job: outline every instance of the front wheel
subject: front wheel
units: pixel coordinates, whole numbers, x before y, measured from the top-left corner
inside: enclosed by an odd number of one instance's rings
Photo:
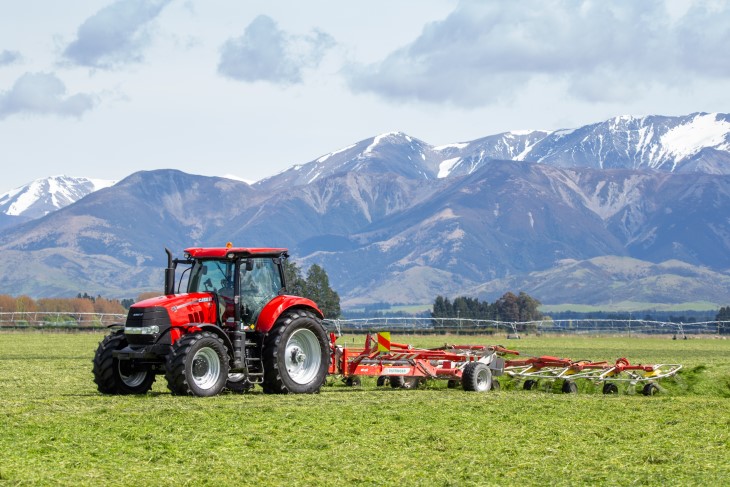
[[[327,373],[329,357],[329,347],[326,334],[320,320],[313,312],[302,309],[285,310],[265,340],[263,353],[264,365],[264,377],[263,388],[265,393],[318,393]]]
[[[166,377],[169,390],[175,395],[189,395],[205,397],[216,395],[221,392],[227,381],[229,368],[229,359],[227,349],[222,339],[213,333],[204,331],[183,336],[173,346],[166,363]]]
[[[155,379],[154,372],[147,367],[135,367],[131,361],[125,360],[119,360],[113,357],[113,352],[124,348],[128,345],[122,329],[105,337],[99,344],[93,360],[93,368],[94,380],[100,393],[108,394],[144,394],[150,390]]]

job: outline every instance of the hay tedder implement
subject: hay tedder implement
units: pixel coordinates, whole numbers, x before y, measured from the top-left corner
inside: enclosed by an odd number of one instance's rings
[[[437,348],[423,349],[404,344],[391,342],[389,333],[367,334],[364,347],[359,348],[336,345],[336,334],[329,334],[332,353],[329,374],[341,374],[347,386],[359,385],[361,376],[377,377],[377,386],[389,385],[394,388],[414,388],[428,379],[447,380],[450,388],[460,385],[466,391],[486,392],[500,387],[500,383],[492,377],[503,375],[521,383],[524,390],[538,389],[540,384],[551,384],[562,380],[561,390],[565,393],[574,393],[578,391],[577,381],[588,381],[601,386],[603,394],[617,394],[619,390],[618,384],[626,384],[627,393],[635,392],[640,385],[643,395],[653,395],[661,390],[657,381],[673,376],[683,367],[679,364],[632,364],[623,357],[612,363],[545,356],[518,358],[523,356],[518,351],[508,349],[500,345],[446,345]]]

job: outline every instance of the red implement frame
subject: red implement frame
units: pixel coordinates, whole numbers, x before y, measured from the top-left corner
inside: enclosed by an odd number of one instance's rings
[[[329,374],[340,374],[345,378],[356,376],[398,376],[436,379],[461,380],[464,366],[470,362],[481,362],[488,365],[494,375],[502,375],[504,361],[500,355],[519,353],[500,346],[466,345],[446,345],[442,347],[427,349],[414,348],[411,345],[389,342],[389,350],[379,346],[378,337],[367,333],[364,348],[335,345],[336,336],[330,335],[332,353]]]

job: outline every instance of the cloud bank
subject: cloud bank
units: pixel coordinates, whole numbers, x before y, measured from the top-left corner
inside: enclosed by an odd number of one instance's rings
[[[562,84],[569,96],[589,102],[600,102],[636,98],[655,85],[675,87],[691,84],[693,80],[730,77],[730,58],[724,53],[730,41],[730,5],[726,3],[693,2],[684,12],[672,14],[664,1],[603,0],[528,0],[517,2],[463,0],[446,19],[428,24],[417,39],[392,53],[378,63],[367,65],[352,65],[344,69],[348,84],[353,91],[374,93],[389,100],[446,103],[467,107],[485,105],[514,96],[530,82],[545,81]]]
[[[78,65],[95,68],[110,69],[126,64],[140,62],[143,58],[142,51],[150,43],[150,24],[171,0],[120,0],[104,8],[88,19],[78,28],[77,38],[64,49],[63,56],[69,61]]]
[[[54,75],[49,73],[26,73],[17,80],[9,91],[0,92],[0,120],[16,114],[35,115],[56,115],[62,117],[72,117],[79,118],[94,106],[95,100],[93,96],[85,94],[66,95],[66,87],[62,81]]]
[[[222,46],[218,69],[221,75],[240,81],[248,82],[263,81],[283,85],[302,83],[302,73],[304,69],[317,67],[327,51],[335,45],[334,39],[326,33],[316,30],[307,36],[291,35],[279,29],[277,23],[268,16],[260,15],[247,26],[242,36],[230,39]]]

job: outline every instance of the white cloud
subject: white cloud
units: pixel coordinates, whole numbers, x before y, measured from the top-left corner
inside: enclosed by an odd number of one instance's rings
[[[62,81],[53,74],[49,73],[26,73],[17,80],[9,91],[0,92],[0,120],[15,114],[38,115],[56,115],[62,117],[80,117],[94,106],[96,98],[87,94],[66,95],[66,87]]]
[[[0,66],[8,65],[12,64],[21,60],[22,58],[21,54],[17,51],[4,50],[0,52]]]
[[[639,97],[653,86],[677,87],[692,83],[696,79],[730,76],[730,58],[724,53],[730,39],[730,5],[695,2],[685,11],[673,16],[663,1],[603,0],[529,0],[514,2],[464,0],[446,19],[426,25],[418,38],[409,44],[394,51],[377,64],[349,66],[345,71],[350,88],[356,92],[372,92],[390,100],[447,103],[465,107],[485,105],[516,96],[528,83],[539,78],[565,87],[567,96],[591,102],[626,100]]]
[[[171,0],[120,0],[100,10],[78,27],[77,38],[66,47],[63,53],[64,57],[73,63],[84,66],[108,69],[129,63],[140,62],[143,58],[142,51],[150,42],[149,25]]]
[[[307,36],[291,35],[279,29],[277,23],[271,18],[265,15],[259,15],[247,26],[242,36],[227,40],[221,49],[218,72],[227,77],[246,82],[265,81],[277,84],[288,85],[302,82],[302,73],[304,69],[318,66],[327,51],[336,44],[334,39],[326,33],[316,30]]]

